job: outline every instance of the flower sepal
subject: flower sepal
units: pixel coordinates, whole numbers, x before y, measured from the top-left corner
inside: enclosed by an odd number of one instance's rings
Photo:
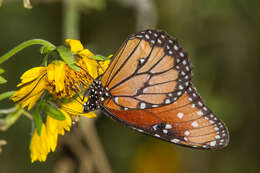
[[[88,57],[92,59],[101,61],[108,60],[111,58],[101,55],[98,54],[94,56],[88,55]]]
[[[42,101],[38,104],[40,108],[46,111],[48,115],[57,120],[66,120],[66,119],[65,115],[56,107],[57,106],[51,105],[43,101]]]
[[[75,65],[74,57],[71,51],[68,47],[64,46],[58,46],[56,49],[62,60],[63,59],[66,63],[67,65],[73,69],[73,70],[78,71],[81,69]]]
[[[41,134],[42,123],[42,119],[41,115],[39,111],[39,107],[38,105],[35,109],[35,110],[32,111],[32,115],[34,124],[37,130],[38,135],[40,136]]]

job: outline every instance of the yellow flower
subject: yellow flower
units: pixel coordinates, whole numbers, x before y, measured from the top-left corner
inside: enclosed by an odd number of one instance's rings
[[[50,151],[55,151],[57,145],[58,135],[64,135],[65,131],[70,131],[71,124],[71,119],[69,115],[67,113],[63,112],[66,118],[66,120],[57,120],[48,115],[47,117],[46,124],[42,123],[41,133],[39,137],[36,129],[34,129],[34,132],[32,137],[30,146],[31,156],[31,161],[34,162],[38,160],[38,161],[42,162],[46,161],[47,156]]]
[[[76,94],[82,92],[82,91],[87,89],[90,84],[92,83],[93,79],[82,69],[78,72],[70,68],[65,62],[61,61],[55,61],[55,62],[48,65],[47,70],[47,74],[48,78],[47,83],[48,83],[47,88],[50,93],[57,98],[65,98],[63,97],[69,98],[73,97]],[[77,64],[81,64],[81,60],[79,60]],[[99,69],[94,69],[97,70]],[[90,73],[92,72],[87,72]]]
[[[79,115],[84,116],[88,118],[93,118],[97,116],[93,112],[85,113],[82,112],[83,107],[82,104],[87,101],[87,97],[82,101],[81,102],[79,98],[73,99],[69,102],[61,105],[59,110],[63,113],[66,118],[65,120],[57,120],[53,118],[49,115],[47,115],[46,124],[42,123],[41,133],[40,137],[38,134],[36,129],[34,129],[34,131],[30,146],[31,156],[31,161],[34,162],[38,160],[38,161],[43,162],[45,161],[49,152],[54,152],[56,148],[58,140],[58,135],[64,135],[66,130],[67,131],[71,131],[70,130],[72,123],[72,118]]]
[[[66,44],[70,46],[71,51],[74,55],[76,59],[76,65],[80,67],[80,71],[76,71],[70,68],[65,62],[56,60],[52,62],[46,67],[36,67],[29,70],[24,73],[21,77],[21,83],[17,85],[21,88],[10,98],[15,102],[19,104],[24,108],[27,106],[29,111],[34,105],[43,93],[47,90],[55,97],[60,99],[65,97],[70,98],[74,96],[75,94],[80,93],[88,88],[95,78],[104,73],[110,62],[110,60],[102,61],[97,61],[88,57],[95,55],[88,50],[84,48],[80,41],[76,40],[67,39]]]
[[[70,131],[72,119],[80,115],[89,118],[93,118],[97,116],[93,112],[87,113],[83,113],[83,104],[88,100],[86,96],[83,101],[81,95],[77,98],[74,99],[75,95],[81,93],[88,88],[95,78],[104,73],[110,62],[110,60],[102,61],[97,61],[91,58],[94,54],[87,49],[84,48],[80,41],[76,40],[67,39],[66,43],[70,48],[75,58],[75,63],[80,69],[78,72],[69,67],[64,61],[58,60],[53,61],[46,66],[42,67],[37,67],[27,70],[21,77],[21,83],[17,85],[21,88],[10,98],[14,101],[19,104],[24,108],[28,105],[28,111],[35,105],[38,99],[42,96],[45,91],[47,91],[55,98],[61,102],[59,109],[64,115],[66,119],[64,120],[57,120],[47,113],[46,122],[41,124],[41,133],[40,136],[35,128],[34,130],[30,145],[31,157],[31,161],[34,162],[38,160],[42,162],[46,160],[48,153],[56,149],[58,139],[58,135],[64,135],[65,131]]]
[[[36,129],[35,129],[32,137],[30,146],[31,156],[31,161],[33,162],[37,160],[42,161],[46,161],[47,155],[48,151],[49,153],[48,141],[46,137],[48,135],[46,135],[47,133],[45,124],[42,123],[41,131],[41,135],[39,136]]]

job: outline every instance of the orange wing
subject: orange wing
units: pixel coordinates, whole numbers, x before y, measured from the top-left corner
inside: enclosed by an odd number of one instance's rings
[[[105,101],[105,105],[112,101],[116,104],[115,107],[120,108],[125,110],[144,109],[152,108],[173,103],[181,96],[190,84],[191,78],[191,66],[187,55],[182,50],[176,40],[167,35],[164,31],[152,30],[148,30],[129,36],[127,39],[119,50],[108,69],[102,77],[102,84],[106,89],[111,97]]]
[[[115,106],[114,102],[110,102],[110,104],[105,108],[105,112],[114,119],[131,128],[150,135],[173,143],[195,148],[203,148],[207,149],[214,148],[223,148],[228,144],[229,140],[229,136],[228,131],[224,123],[213,114],[204,104],[200,97],[197,93],[193,87],[189,87],[181,97],[175,102],[168,105],[156,108],[140,110],[127,110],[111,109]]]
[[[191,68],[191,64],[187,55],[179,46],[176,40],[167,35],[165,32],[156,30],[147,30],[130,36],[127,39],[119,50],[111,64],[101,79],[103,85],[106,91],[106,96],[102,108],[109,116],[127,126],[139,131],[167,141],[186,146],[201,148],[221,148],[227,145],[229,141],[229,136],[228,131],[224,123],[220,120],[206,107],[198,94],[192,85],[191,80],[192,75]]]

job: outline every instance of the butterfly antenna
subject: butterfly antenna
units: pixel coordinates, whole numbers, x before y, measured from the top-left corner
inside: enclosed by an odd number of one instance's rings
[[[98,65],[98,69],[101,68],[101,69],[104,74],[104,69],[103,68],[99,62],[100,61],[97,61]],[[99,71],[99,70],[97,70],[98,76],[100,76]]]
[[[85,72],[86,72],[86,73],[94,82],[95,79],[90,75],[88,71],[85,70],[85,69],[78,65],[75,65],[81,69]]]

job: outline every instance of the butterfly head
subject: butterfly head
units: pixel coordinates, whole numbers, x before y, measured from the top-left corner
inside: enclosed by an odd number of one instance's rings
[[[83,112],[85,112],[85,113],[93,111],[97,109],[100,109],[103,104],[104,101],[106,97],[107,97],[105,93],[106,93],[104,88],[103,87],[100,79],[96,79],[93,84],[89,86],[88,91],[87,89],[88,96],[88,100],[85,104],[84,102],[84,108]]]

